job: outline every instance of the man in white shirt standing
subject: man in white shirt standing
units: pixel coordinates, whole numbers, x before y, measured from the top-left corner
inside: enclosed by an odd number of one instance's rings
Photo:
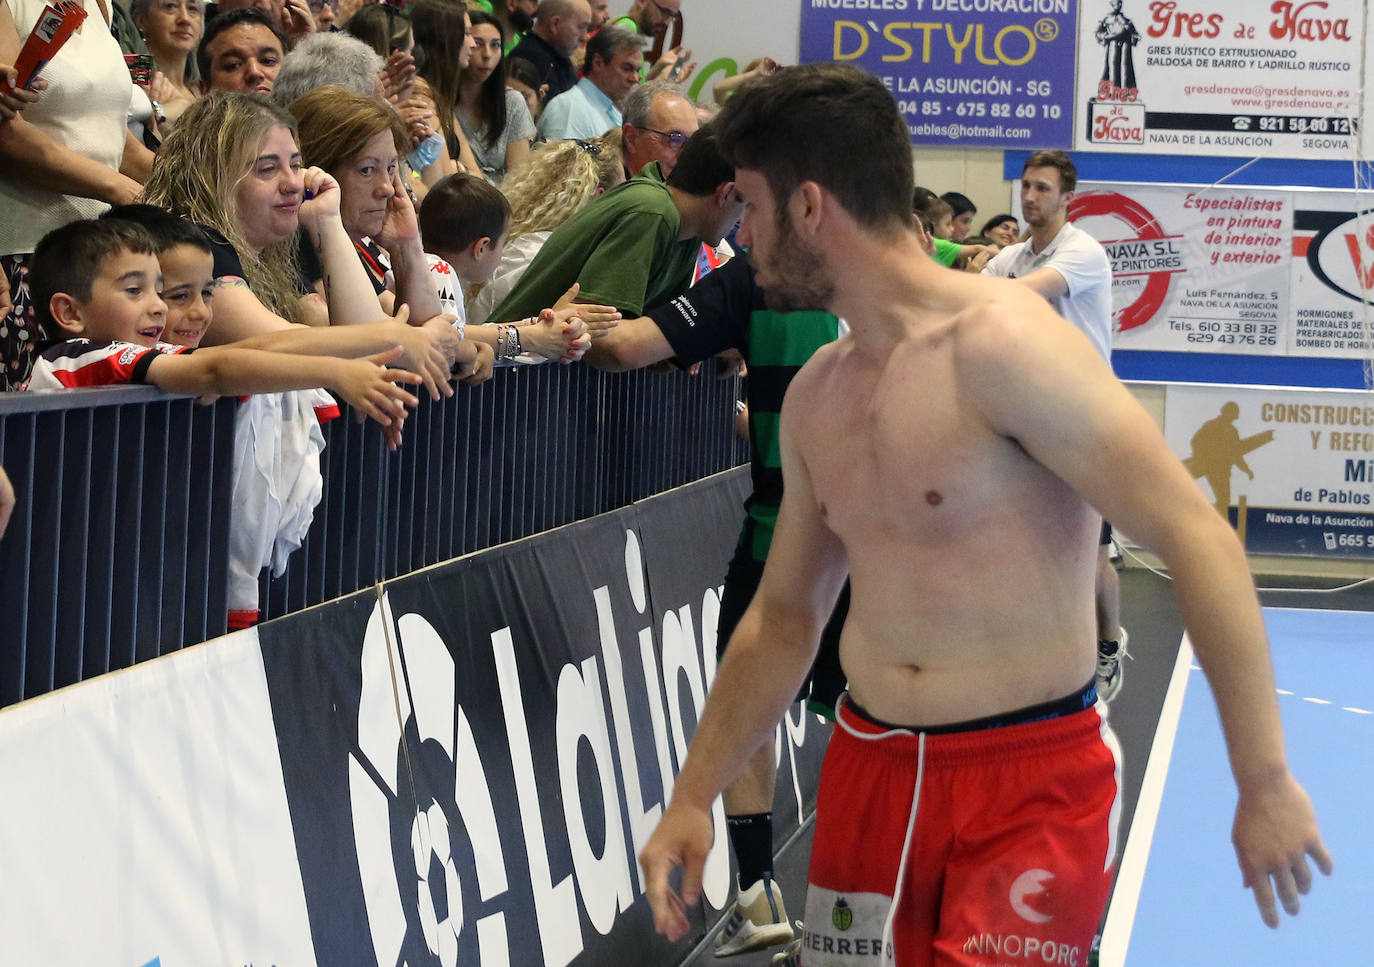
[[[643,56],[638,36],[622,28],[606,26],[588,40],[583,75],[574,87],[550,100],[538,120],[538,130],[543,137],[549,140],[594,138],[621,126],[623,121],[620,105],[638,83]]]
[[[1103,247],[1091,235],[1068,222],[1066,213],[1078,179],[1073,161],[1062,151],[1046,150],[1033,153],[1025,161],[1021,178],[1021,201],[1024,218],[1030,229],[1030,238],[1001,250],[986,266],[983,273],[1016,279],[1043,296],[1059,314],[1085,334],[1105,360],[1110,360],[1112,331],[1111,264]],[[1126,631],[1121,626],[1119,580],[1110,558],[1111,524],[1104,521],[1101,531],[1097,573],[1096,600],[1099,643],[1097,686],[1100,697],[1110,702],[1122,685],[1121,657],[1127,641]]]

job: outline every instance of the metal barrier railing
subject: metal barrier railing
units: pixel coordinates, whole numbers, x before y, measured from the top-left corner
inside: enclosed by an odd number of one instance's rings
[[[325,425],[324,490],[308,537],[280,579],[262,578],[260,608],[264,619],[289,613],[426,566],[606,511],[747,461],[749,447],[732,434],[736,381],[712,379],[709,364],[700,375],[643,373],[603,374],[577,365],[504,368],[488,383],[435,403],[425,399],[407,422],[401,452],[389,454],[375,425],[357,425],[349,413]],[[234,400],[201,407],[150,388],[122,387],[51,394],[0,394],[0,460],[15,485],[18,502],[9,530],[0,541],[0,707],[214,637],[225,630]]]

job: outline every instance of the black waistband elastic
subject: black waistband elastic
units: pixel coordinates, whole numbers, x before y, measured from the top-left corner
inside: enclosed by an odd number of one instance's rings
[[[844,705],[860,718],[883,729],[908,731],[912,733],[939,734],[993,729],[1056,718],[1080,712],[1092,706],[1097,700],[1095,679],[1079,690],[1061,698],[1016,710],[967,721],[930,726],[900,725],[883,721],[870,714],[848,694],[843,698]]]

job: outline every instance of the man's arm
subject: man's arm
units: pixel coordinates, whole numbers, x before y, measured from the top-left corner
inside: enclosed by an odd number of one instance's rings
[[[1012,280],[1020,284],[1029,287],[1047,300],[1051,300],[1067,293],[1069,288],[1068,283],[1063,275],[1051,265],[1046,265],[1027,274]]]
[[[1107,518],[1159,555],[1173,574],[1180,609],[1200,663],[1216,697],[1239,798],[1232,835],[1247,886],[1253,888],[1264,922],[1276,927],[1275,890],[1291,915],[1311,883],[1307,854],[1328,874],[1332,863],[1320,838],[1310,801],[1288,770],[1266,637],[1245,554],[1233,531],[1207,502],[1153,422],[1079,332],[1046,307],[1032,311],[1010,300],[983,308],[961,331],[955,360],[961,387],[973,406],[996,432],[1016,440],[1031,457],[1059,476]]]
[[[675,940],[689,928],[682,910],[697,901],[706,856],[712,844],[711,805],[723,788],[774,729],[813,662],[821,632],[832,611],[849,569],[843,546],[821,517],[806,468],[797,450],[799,407],[807,405],[806,371],[796,378],[782,414],[781,453],[786,485],[775,534],[760,586],[730,641],[666,812],[640,857],[657,930]],[[673,867],[685,866],[681,899],[668,884]]]
[[[605,371],[623,371],[641,368],[668,359],[674,355],[672,347],[655,321],[647,315],[633,319],[620,321],[616,327],[593,341],[584,359],[588,364]]]

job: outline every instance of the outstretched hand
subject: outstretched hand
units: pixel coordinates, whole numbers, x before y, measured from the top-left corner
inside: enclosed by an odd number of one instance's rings
[[[580,319],[587,333],[593,338],[603,336],[618,325],[622,317],[621,312],[613,306],[585,303],[576,303],[575,300],[580,290],[580,283],[574,282],[570,288],[555,302],[552,308],[556,316],[560,321],[574,314]]]
[[[402,355],[402,347],[396,346],[391,349],[365,358],[344,361],[334,388],[362,417],[371,418],[384,427],[399,430],[407,415],[407,407],[418,406],[418,399],[399,384],[419,385],[423,380],[419,375],[400,369],[388,368],[388,364],[396,361]]]
[[[1290,774],[1259,791],[1242,793],[1236,809],[1232,838],[1244,879],[1243,886],[1253,890],[1262,920],[1273,929],[1280,923],[1275,896],[1289,915],[1297,915],[1300,907],[1299,896],[1309,893],[1313,878],[1308,862],[1310,856],[1324,875],[1330,875],[1333,868],[1332,858],[1322,842],[1311,802],[1305,791]]]
[[[663,815],[662,819],[639,856],[649,901],[653,912],[655,929],[672,941],[680,939],[690,927],[685,911],[699,901],[705,863],[714,839],[712,822],[708,811],[674,800]],[[680,895],[673,887],[669,879],[678,867],[684,870]]]

